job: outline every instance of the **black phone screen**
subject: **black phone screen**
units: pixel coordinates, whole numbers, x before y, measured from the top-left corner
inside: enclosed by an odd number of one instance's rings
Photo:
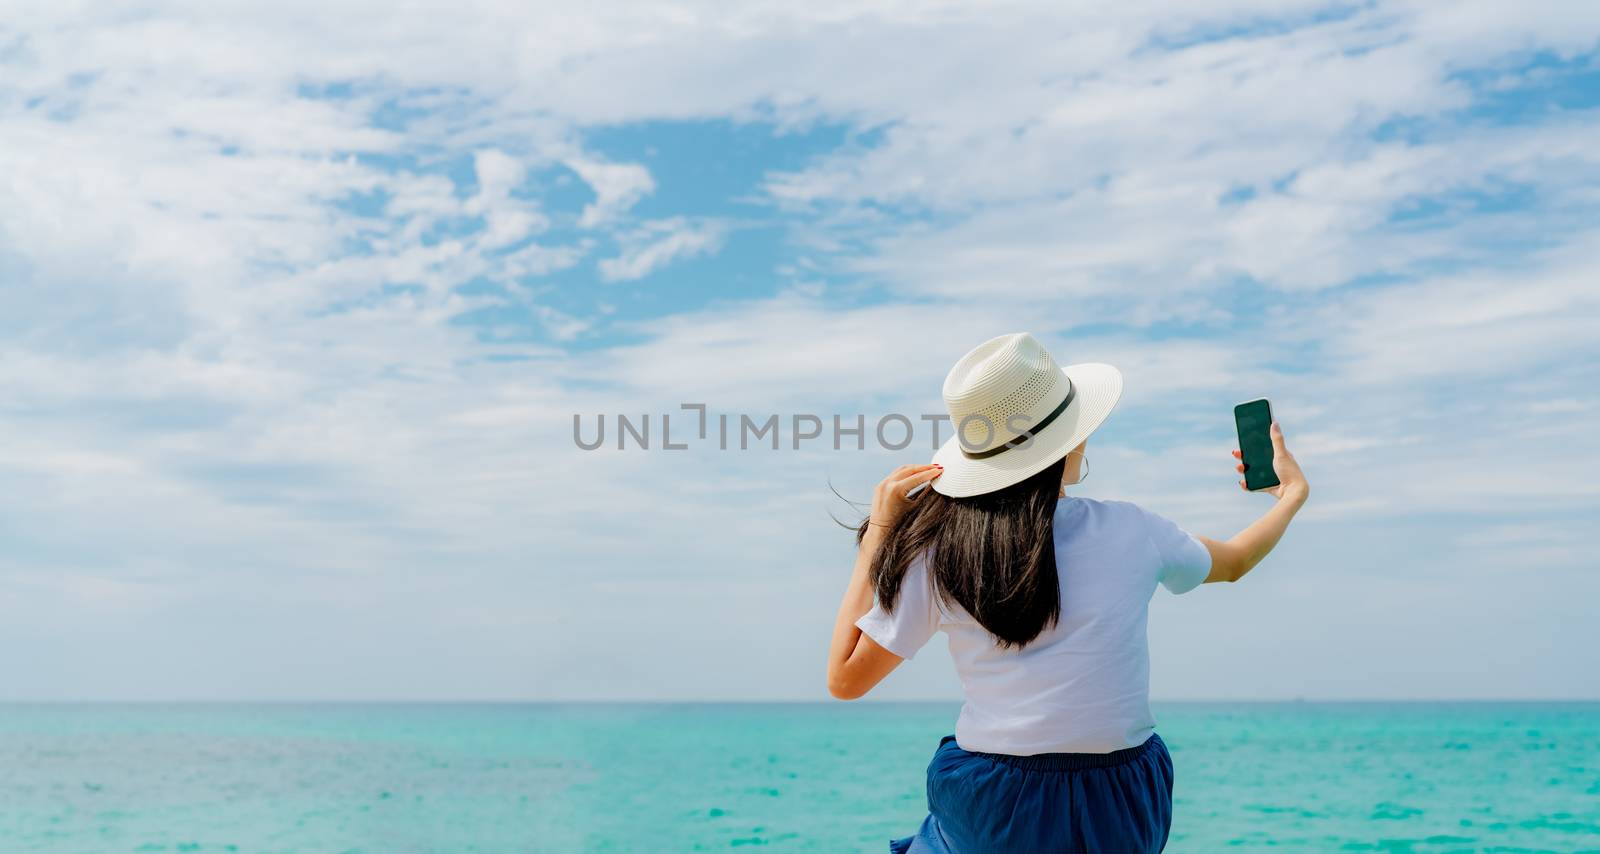
[[[1234,410],[1242,461],[1245,467],[1244,476],[1247,489],[1253,491],[1277,486],[1280,482],[1272,466],[1273,452],[1270,431],[1272,420],[1270,406],[1266,398],[1237,404]]]

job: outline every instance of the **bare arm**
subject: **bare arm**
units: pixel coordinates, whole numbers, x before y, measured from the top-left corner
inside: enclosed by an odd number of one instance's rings
[[[879,484],[875,492],[869,527],[859,547],[852,574],[837,615],[828,658],[828,688],[831,695],[840,699],[855,699],[866,694],[904,660],[864,634],[854,623],[873,608],[874,592],[869,573],[872,562],[888,529],[914,498],[907,498],[907,492],[936,478],[943,470],[933,465],[901,466]]]
[[[1309,496],[1309,486],[1296,460],[1287,450],[1280,425],[1274,421],[1271,432],[1274,451],[1273,465],[1280,481],[1279,486],[1267,491],[1278,498],[1276,504],[1258,519],[1230,539],[1222,541],[1198,537],[1211,553],[1212,567],[1206,582],[1237,582],[1270,553],[1282,537],[1289,524]],[[1242,472],[1243,466],[1241,462],[1235,469]],[[1233,454],[1237,459],[1241,452],[1234,450]],[[1241,489],[1248,489],[1240,480]]]
[[[882,540],[881,529],[872,526],[859,547],[852,576],[839,609],[829,654],[828,687],[831,696],[840,699],[855,699],[867,693],[904,660],[884,649],[858,628],[854,623],[873,608],[874,592],[868,576],[868,570]]]

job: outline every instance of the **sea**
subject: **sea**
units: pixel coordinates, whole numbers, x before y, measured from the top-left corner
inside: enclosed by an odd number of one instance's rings
[[[0,852],[471,852],[886,851],[889,838],[911,834],[925,815],[924,770],[941,736],[952,730],[958,704],[836,703],[807,704],[0,704]],[[1176,765],[1175,818],[1168,851],[1600,852],[1600,703],[1157,703],[1158,726]]]

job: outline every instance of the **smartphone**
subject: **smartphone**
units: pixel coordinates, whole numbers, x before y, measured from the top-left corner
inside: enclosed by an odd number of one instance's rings
[[[1270,428],[1273,421],[1269,401],[1264,398],[1240,403],[1234,407],[1239,447],[1241,452],[1246,488],[1252,492],[1278,486],[1280,482],[1273,467],[1273,447],[1270,434]]]

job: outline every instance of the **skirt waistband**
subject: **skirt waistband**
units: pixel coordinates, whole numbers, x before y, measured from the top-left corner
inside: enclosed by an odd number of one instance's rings
[[[1107,753],[1045,753],[1025,756],[964,751],[972,755],[1024,770],[1051,771],[1074,771],[1095,768],[1117,767],[1136,761],[1147,753],[1164,745],[1158,735],[1153,734],[1143,744]],[[953,742],[954,735],[946,735],[943,740]]]

